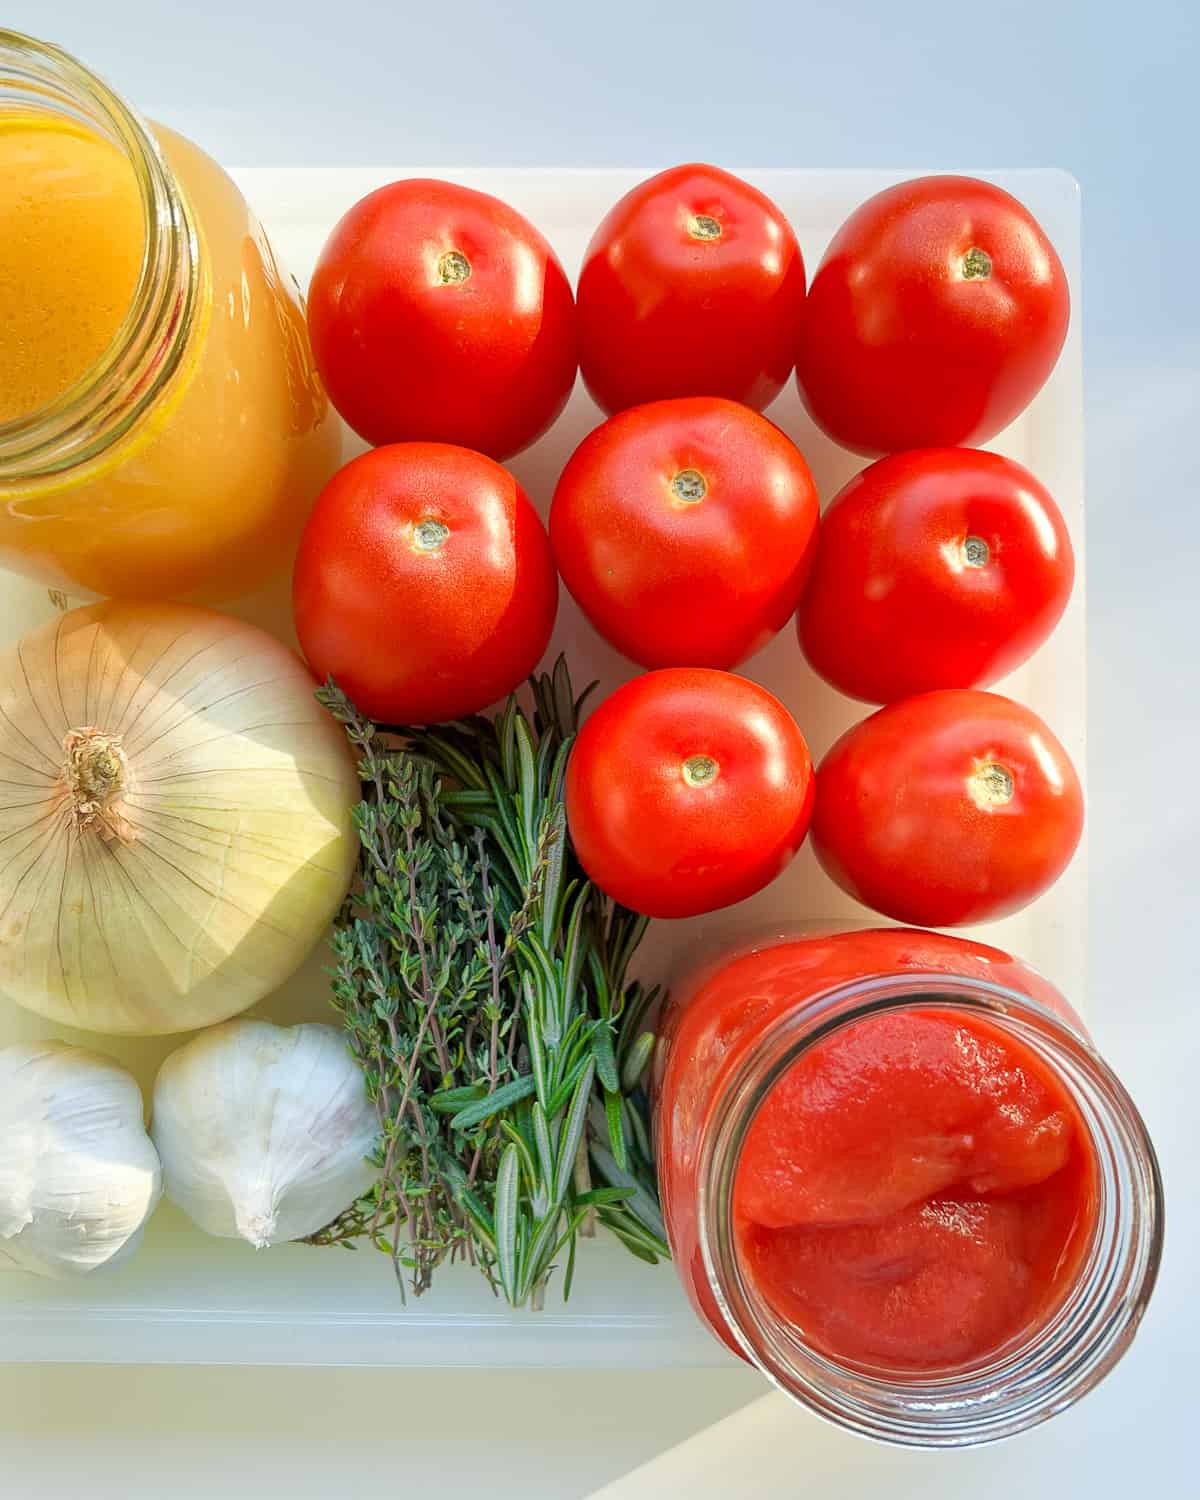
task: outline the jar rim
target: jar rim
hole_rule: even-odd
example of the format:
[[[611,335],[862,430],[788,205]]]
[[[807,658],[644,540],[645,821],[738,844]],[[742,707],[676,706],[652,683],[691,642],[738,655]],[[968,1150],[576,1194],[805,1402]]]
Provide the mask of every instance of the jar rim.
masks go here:
[[[748,1359],[782,1391],[837,1424],[880,1441],[920,1448],[968,1446],[1008,1437],[1046,1420],[1091,1390],[1121,1358],[1135,1333],[1153,1290],[1161,1257],[1164,1223],[1161,1174],[1146,1127],[1127,1092],[1091,1044],[1074,1026],[1029,996],[987,980],[944,973],[910,971],[837,983],[776,1018],[735,1058],[720,1087],[699,1152],[697,1222],[704,1273],[721,1317]],[[819,1351],[770,1307],[740,1263],[734,1230],[733,1193],[742,1149],[758,1110],[782,1076],[803,1053],[845,1027],[877,1015],[908,1009],[975,1013],[1038,1052],[1071,1094],[1096,1149],[1099,1205],[1093,1240],[1078,1278],[1050,1318],[991,1358],[957,1370],[907,1373],[866,1370]]]
[[[48,404],[0,425],[0,487],[11,487],[54,476],[96,459],[129,432],[154,405],[182,363],[203,282],[197,231],[191,209],[145,120],[97,75],[60,47],[11,30],[0,29],[0,111],[15,105],[70,118],[99,132],[122,152],[134,172],[142,207],[144,235],[142,262],[130,305],[108,348],[90,368]]]

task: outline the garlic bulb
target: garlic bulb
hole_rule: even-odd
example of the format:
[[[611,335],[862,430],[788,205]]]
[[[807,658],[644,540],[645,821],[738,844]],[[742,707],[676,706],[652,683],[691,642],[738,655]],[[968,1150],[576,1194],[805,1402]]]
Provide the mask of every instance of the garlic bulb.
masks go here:
[[[151,1131],[162,1160],[167,1194],[205,1231],[215,1236],[244,1238],[257,1248],[304,1237],[325,1226],[369,1188],[378,1172],[364,1160],[374,1148],[379,1132],[378,1116],[367,1096],[362,1072],[337,1028],[311,1023],[285,1028],[258,1020],[228,1022],[196,1037],[166,1058],[155,1083]]]
[[[0,993],[58,1022],[97,1032],[153,1035],[193,1029],[237,1014],[283,982],[317,943],[345,894],[357,854],[350,813],[360,791],[344,734],[313,698],[313,682],[298,657],[260,629],[215,613],[182,606],[107,602],[71,612],[28,635],[0,659]]]
[[[52,1277],[85,1272],[126,1259],[140,1245],[143,1226],[160,1199],[161,1177],[158,1155],[144,1127],[142,1096],[134,1079],[113,1061],[59,1041],[16,1044],[0,1051],[0,1268],[17,1268]]]

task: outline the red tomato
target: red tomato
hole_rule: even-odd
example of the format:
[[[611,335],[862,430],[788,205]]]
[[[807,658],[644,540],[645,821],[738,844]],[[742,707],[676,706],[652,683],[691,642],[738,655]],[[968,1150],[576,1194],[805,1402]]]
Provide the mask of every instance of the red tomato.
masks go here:
[[[824,513],[814,570],[798,618],[800,641],[812,668],[842,692],[868,701],[886,702],[937,688],[980,686],[1000,678],[1028,658],[1054,628],[1069,600],[1074,574],[1073,551],[1063,518],[1053,499],[1027,470],[998,454],[970,449],[912,450],[880,460],[850,481]]]
[[[539,662],[552,632],[557,602],[557,581],[545,529],[514,476],[483,455],[441,443],[413,443],[380,448],[354,459],[332,478],[317,501],[302,539],[293,581],[294,620],[302,649],[318,678],[331,676],[366,715],[389,724],[418,724],[451,720],[485,708],[521,684]]]
[[[756,683],[724,672],[694,668],[653,671],[621,687],[595,710],[581,730],[566,769],[566,806],[571,837],[587,875],[617,902],[652,917],[685,917],[719,909],[748,897],[772,881],[791,860],[807,832],[814,802],[812,765],[804,738],[785,706]]]
[[[820,517],[817,493],[803,455],[776,426],[748,408],[722,398],[696,397],[648,404],[619,413],[588,436],[575,452],[559,480],[550,515],[550,536],[561,577],[596,629],[625,655],[647,667],[696,665],[729,668],[739,664],[776,634],[794,613],[808,575]]]
[[[966,177],[936,176],[906,182],[879,193],[856,210],[837,232],[816,273],[804,308],[797,357],[797,378],[805,404],[816,422],[841,445],[871,456],[907,448],[982,443],[1009,424],[1031,401],[1054,368],[1070,321],[1066,274],[1049,240],[1018,200],[994,185]]]
[[[819,767],[813,838],[817,858],[832,879],[863,904],[908,924],[935,927],[987,920],[1018,910],[1048,888],[1068,865],[1083,830],[1083,800],[1079,779],[1063,747],[1034,712],[1004,697],[967,688],[926,693],[887,706],[847,732],[831,749]]]
[[[332,402],[351,427],[373,445],[420,439],[460,444],[502,459],[526,447],[548,428],[569,398],[577,368],[574,304],[566,275],[546,240],[520,213],[489,195],[437,180],[410,179],[374,191],[350,209],[334,229],[321,254],[309,291],[308,318],[314,356]]]
[[[598,228],[588,246],[578,286],[581,370],[592,397],[608,412],[651,401],[689,395],[723,396],[761,409],[778,394],[792,369],[805,284],[804,265],[795,235],[778,207],[749,184],[716,167],[693,164],[670,169],[640,184],[617,203]]]

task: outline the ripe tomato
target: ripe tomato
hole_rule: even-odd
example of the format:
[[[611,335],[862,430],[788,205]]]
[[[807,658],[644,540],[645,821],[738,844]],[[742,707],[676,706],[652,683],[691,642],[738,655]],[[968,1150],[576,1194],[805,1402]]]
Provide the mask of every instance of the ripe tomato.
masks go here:
[[[640,184],[617,203],[597,229],[586,252],[578,287],[581,370],[592,397],[608,412],[651,401],[689,395],[723,396],[761,409],[778,394],[792,369],[805,284],[804,262],[793,231],[778,207],[751,185],[716,167],[693,164],[670,169]]]
[[[912,450],[879,460],[850,481],[825,511],[812,577],[798,616],[799,637],[808,661],[819,674],[847,695],[879,703],[939,688],[977,686],[997,680],[1025,660],[1051,632],[1068,603],[1074,575],[1073,551],[1062,515],[1050,495],[1025,468],[999,455],[970,448]]]
[[[901,183],[870,198],[839,228],[818,269],[804,307],[797,356],[797,378],[805,404],[815,421],[842,446],[871,456],[907,448],[982,443],[1009,424],[1027,406],[1053,370],[1070,321],[1066,274],[1054,249],[1032,216],[1015,198],[994,185],[966,177],[936,176]]]
[[[461,444],[502,459],[526,447],[548,428],[569,398],[577,368],[574,304],[566,275],[546,240],[520,213],[490,195],[437,180],[413,179],[394,183],[362,198],[338,223],[322,251],[309,290],[308,317],[314,357],[331,399],[348,424],[372,445],[419,439]]]
[[[1024,906],[1052,884],[1067,866],[1080,838],[1083,821],[1082,788],[1066,751],[1034,712],[998,694],[952,688],[891,703],[846,733],[831,749],[819,767],[813,837],[817,858],[831,878],[860,902],[907,924],[936,927],[997,918]]]
[[[619,413],[588,436],[575,452],[559,480],[550,515],[551,543],[562,578],[596,629],[625,655],[645,666],[735,667],[777,633],[795,611],[808,574],[820,520],[817,493],[803,456],[779,428],[749,408],[721,398],[697,397],[648,404]]]
[[[685,917],[715,910],[746,898],[772,881],[790,861],[807,833],[814,797],[812,765],[804,738],[785,706],[756,683],[724,672],[694,668],[653,671],[621,687],[595,710],[579,734],[566,771],[566,807],[572,840],[585,871],[612,899],[652,917]]]
[[[546,649],[556,614],[557,582],[545,529],[514,476],[483,455],[441,443],[413,443],[379,448],[354,459],[332,478],[317,501],[302,539],[292,584],[295,624],[302,649],[318,678],[332,676],[357,706],[372,718],[390,724],[439,723],[481,710],[508,694],[530,674]]]

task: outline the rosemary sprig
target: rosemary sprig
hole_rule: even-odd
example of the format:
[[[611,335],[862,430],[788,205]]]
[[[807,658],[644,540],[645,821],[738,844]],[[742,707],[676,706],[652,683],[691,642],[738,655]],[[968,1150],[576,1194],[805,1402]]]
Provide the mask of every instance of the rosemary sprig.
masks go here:
[[[564,1296],[570,1293],[577,1235],[590,1233],[597,1217],[638,1257],[652,1262],[667,1254],[640,1084],[654,1041],[644,1022],[659,993],[629,978],[629,967],[647,922],[614,904],[585,879],[569,847],[563,798],[565,766],[586,694],[576,699],[564,659],[551,673],[532,680],[532,717],[512,698],[498,719],[476,718],[430,729],[372,725],[331,683],[318,696],[342,723],[359,754],[364,798],[354,813],[362,850],[357,883],[334,930],[333,997],[381,1118],[380,1179],[372,1191],[315,1238],[313,1243],[351,1245],[366,1237],[388,1253],[419,1295],[442,1260],[466,1255],[513,1305],[541,1305],[552,1270],[565,1257]]]

